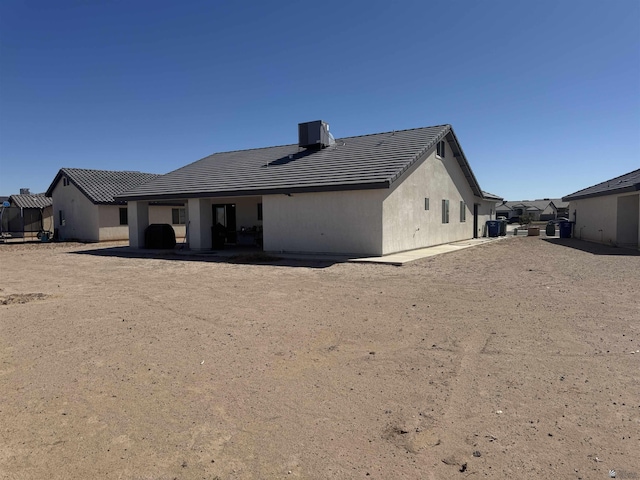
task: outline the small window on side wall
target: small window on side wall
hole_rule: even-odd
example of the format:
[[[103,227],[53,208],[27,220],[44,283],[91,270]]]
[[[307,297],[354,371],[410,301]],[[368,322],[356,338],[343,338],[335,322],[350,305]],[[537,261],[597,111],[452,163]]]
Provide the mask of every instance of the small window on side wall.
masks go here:
[[[425,211],[428,211],[429,209],[429,198],[425,198],[424,201],[424,207]]]
[[[122,207],[120,208],[119,209],[119,219],[120,225],[128,225],[128,210],[126,207]]]
[[[465,202],[461,201],[460,202],[460,222],[466,222],[466,207]]]
[[[441,158],[445,158],[445,153],[446,151],[445,146],[445,142],[443,141],[439,141],[437,144],[437,146],[436,155]]]
[[[442,223],[444,224],[448,224],[449,222],[449,200],[444,200],[443,198],[442,203]]]
[[[67,176],[63,177],[63,186],[67,186],[69,185],[69,181],[67,177],[65,177]]]
[[[258,221],[262,221],[263,219],[263,205],[262,203],[258,203],[257,206],[257,219]]]
[[[186,222],[186,209],[184,208],[172,208],[172,224],[177,225],[184,225]]]

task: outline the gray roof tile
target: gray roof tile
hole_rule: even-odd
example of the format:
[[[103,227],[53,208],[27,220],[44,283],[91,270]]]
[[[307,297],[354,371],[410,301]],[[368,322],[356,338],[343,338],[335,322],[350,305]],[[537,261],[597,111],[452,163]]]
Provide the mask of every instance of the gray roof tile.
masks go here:
[[[603,182],[598,184],[578,191],[562,198],[563,201],[569,201],[584,198],[594,197],[621,193],[640,190],[640,169],[628,173]]]
[[[53,190],[62,177],[66,176],[72,184],[76,186],[93,204],[124,204],[125,202],[121,200],[116,200],[114,197],[121,193],[158,178],[161,175],[131,171],[114,171],[68,168],[63,168],[58,173],[56,177],[47,191],[47,195],[52,195]]]
[[[305,191],[324,191],[388,187],[438,141],[446,137],[457,155],[457,159],[476,195],[483,196],[450,125],[429,127],[337,139],[333,146],[320,150],[301,150],[297,144],[219,153],[211,155],[123,193],[117,198],[129,200],[142,200],[214,196],[255,195],[274,193],[293,193]]]
[[[22,208],[39,208],[37,209],[45,208],[52,205],[52,198],[47,196],[44,194],[18,194],[10,196],[9,200],[12,206],[16,206]]]

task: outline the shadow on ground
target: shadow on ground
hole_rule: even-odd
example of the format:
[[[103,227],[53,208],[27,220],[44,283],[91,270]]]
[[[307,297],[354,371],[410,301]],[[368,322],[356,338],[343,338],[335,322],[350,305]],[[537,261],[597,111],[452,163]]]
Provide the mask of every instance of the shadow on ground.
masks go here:
[[[570,238],[543,238],[543,240],[552,244],[575,249],[596,255],[607,255],[630,256],[640,256],[640,251],[629,248],[623,248],[611,246]]]
[[[75,255],[87,255],[107,257],[188,261],[211,263],[240,264],[316,268],[326,268],[340,262],[333,259],[300,259],[284,258],[262,252],[238,249],[221,251],[211,251],[195,253],[187,250],[182,250],[178,247],[172,250],[142,249],[134,249],[124,246],[68,252]]]

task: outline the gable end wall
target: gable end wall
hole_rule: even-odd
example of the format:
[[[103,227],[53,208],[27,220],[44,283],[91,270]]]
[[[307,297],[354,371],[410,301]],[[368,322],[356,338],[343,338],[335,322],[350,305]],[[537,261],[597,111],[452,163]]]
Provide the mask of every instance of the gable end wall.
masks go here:
[[[473,216],[474,194],[447,142],[445,159],[437,157],[434,149],[423,162],[407,173],[399,185],[389,192],[383,203],[383,254],[387,254],[473,238]],[[442,199],[449,199],[449,224],[442,224]],[[460,201],[465,201],[466,221],[460,222]],[[429,198],[429,210],[425,210],[425,198]]]

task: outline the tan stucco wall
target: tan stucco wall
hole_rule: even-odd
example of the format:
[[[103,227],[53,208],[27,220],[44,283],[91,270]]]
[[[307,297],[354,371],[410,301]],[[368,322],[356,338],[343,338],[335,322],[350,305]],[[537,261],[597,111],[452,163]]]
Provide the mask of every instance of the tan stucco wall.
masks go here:
[[[98,227],[99,216],[98,207],[95,205],[72,184],[64,186],[62,178],[54,188],[52,193],[54,224],[55,228],[58,233],[58,239],[63,240],[76,240],[90,242],[99,242]],[[59,211],[64,210],[65,221],[65,225],[60,225],[60,220]]]
[[[172,208],[185,208],[186,217],[186,205],[182,207],[178,206],[166,206],[150,205],[148,210],[149,220],[149,224],[167,224],[171,225],[177,238],[182,238],[185,236],[186,224],[182,225],[178,224],[172,224],[173,219],[172,216]]]
[[[309,193],[288,195],[271,195],[263,197],[264,239],[264,251],[281,252],[340,253],[378,255],[382,254],[382,211],[381,206],[386,190],[362,190],[356,191]]]
[[[128,240],[128,225],[120,225],[119,208],[127,208],[126,204],[121,206],[116,205],[98,205],[99,219],[99,240],[103,241]]]
[[[588,241],[612,245],[618,245],[618,199],[621,197],[628,197],[633,196],[637,199],[640,199],[639,193],[626,194],[610,195],[577,200],[570,201],[569,210],[569,219],[576,221],[573,232],[574,237]],[[640,238],[640,213],[638,220],[632,219],[638,226],[638,235]]]
[[[119,209],[128,207],[125,205],[118,206],[110,205],[99,205],[100,223],[99,241],[104,241],[127,240],[129,237],[129,230],[128,225],[120,225]],[[149,224],[170,224],[174,230],[176,237],[181,239],[185,234],[185,225],[172,225],[172,208],[179,208],[179,207],[151,205],[148,212],[149,218]]]
[[[436,157],[435,150],[419,165],[394,189],[388,193],[383,205],[383,254],[442,244],[472,238],[473,234],[473,213],[474,195],[447,142],[445,159]],[[449,224],[442,223],[442,200],[449,200]],[[466,222],[460,222],[460,201],[465,202]],[[425,210],[425,198],[429,198],[429,210]]]
[[[478,238],[483,237],[487,235],[486,228],[486,221],[491,220],[495,220],[497,217],[495,207],[495,200],[485,200],[475,196],[474,203],[478,204],[478,219],[477,236]]]

